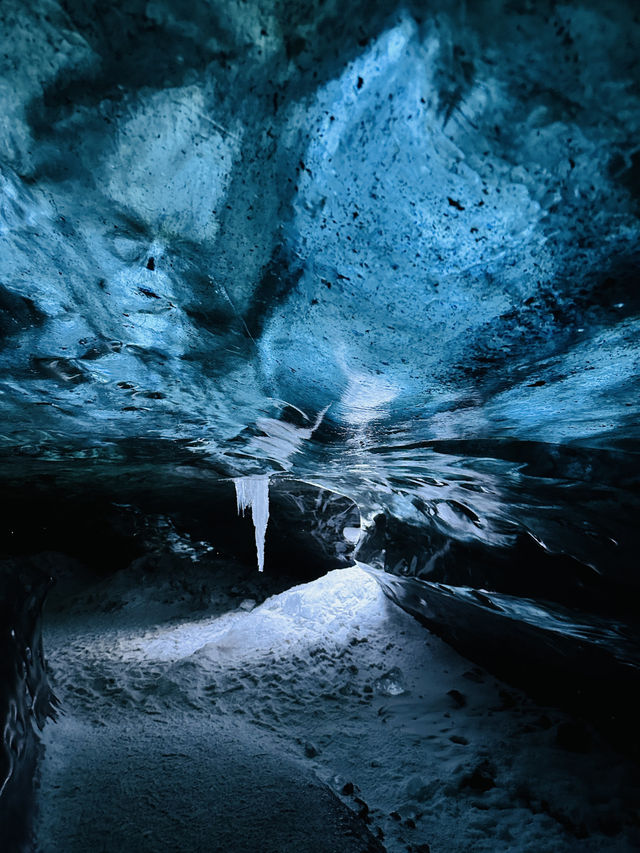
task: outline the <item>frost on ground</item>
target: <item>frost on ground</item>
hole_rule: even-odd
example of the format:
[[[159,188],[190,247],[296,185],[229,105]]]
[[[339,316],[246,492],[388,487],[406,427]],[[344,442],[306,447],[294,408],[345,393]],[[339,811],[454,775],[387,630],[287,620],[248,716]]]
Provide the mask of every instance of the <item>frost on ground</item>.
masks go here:
[[[168,555],[145,559],[101,584],[59,593],[50,606],[44,636],[54,683],[65,713],[61,722],[47,726],[40,778],[37,836],[42,853],[100,850],[342,851],[375,850],[447,853],[454,851],[587,851],[611,853],[637,849],[640,774],[622,758],[609,750],[587,726],[534,704],[464,660],[384,597],[374,580],[358,567],[335,571],[315,581],[267,597],[274,580],[206,556],[196,563]]]

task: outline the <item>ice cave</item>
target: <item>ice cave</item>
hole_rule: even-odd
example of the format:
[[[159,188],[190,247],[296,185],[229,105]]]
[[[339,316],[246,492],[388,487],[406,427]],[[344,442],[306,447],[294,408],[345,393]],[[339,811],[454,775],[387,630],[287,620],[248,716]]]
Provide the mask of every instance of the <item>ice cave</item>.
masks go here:
[[[640,3],[631,0],[0,0],[0,852],[13,853],[622,853],[640,849]]]

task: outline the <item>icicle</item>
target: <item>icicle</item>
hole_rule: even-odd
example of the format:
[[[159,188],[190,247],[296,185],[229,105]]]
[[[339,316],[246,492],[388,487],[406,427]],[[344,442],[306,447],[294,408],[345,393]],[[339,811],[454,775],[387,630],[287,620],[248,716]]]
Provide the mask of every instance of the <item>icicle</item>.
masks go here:
[[[238,513],[244,516],[244,512],[247,507],[251,508],[253,524],[254,524],[258,566],[260,573],[264,568],[264,546],[269,513],[268,491],[269,485],[269,479],[267,475],[249,477],[235,478],[234,482],[236,493]]]
[[[242,515],[244,518],[244,512],[249,503],[245,487],[245,478],[235,478],[234,483],[236,491],[237,505],[237,509],[238,515]]]

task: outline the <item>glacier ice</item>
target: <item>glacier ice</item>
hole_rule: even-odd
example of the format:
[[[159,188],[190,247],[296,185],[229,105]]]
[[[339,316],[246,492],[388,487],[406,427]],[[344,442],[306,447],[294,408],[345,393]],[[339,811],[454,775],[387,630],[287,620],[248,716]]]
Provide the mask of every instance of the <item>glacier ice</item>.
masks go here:
[[[501,549],[523,535],[621,576],[611,539],[633,552],[631,527],[611,507],[632,500],[632,483],[612,473],[631,469],[638,438],[638,156],[632,143],[640,132],[636,63],[640,26],[623,1],[605,11],[587,3],[568,4],[548,15],[534,4],[491,1],[481,11],[439,1],[426,9],[379,0],[353,11],[358,28],[344,29],[340,4],[331,0],[309,17],[252,1],[242,4],[140,4],[140,15],[74,0],[28,3],[6,0],[1,11],[0,240],[4,269],[0,289],[0,442],[4,479],[14,485],[54,472],[61,489],[94,480],[112,489],[118,470],[144,474],[152,467],[178,479],[208,466],[222,479],[247,477],[255,470],[312,483],[356,500],[366,521],[381,513],[410,523],[433,548],[419,565],[443,550],[442,536]],[[314,425],[302,412],[325,412]]]
[[[236,493],[238,513],[244,515],[245,509],[250,507],[254,526],[258,568],[260,572],[264,571],[264,560],[265,538],[269,515],[269,477],[265,475],[234,478],[234,482]]]
[[[489,0],[485,3],[355,0],[345,27],[343,3],[203,2],[4,0],[0,6],[0,477],[8,500],[26,490],[80,497],[94,490],[117,502],[168,502],[176,492],[205,503],[235,480],[240,510],[251,507],[261,568],[270,488],[304,483],[353,500],[360,509],[359,558],[428,602],[427,584],[466,591],[437,605],[451,623],[480,607],[502,615],[505,635],[534,616],[564,632],[565,618],[545,618],[533,605],[541,601],[601,636],[599,618],[629,626],[637,595],[640,369],[639,83],[640,21],[628,0],[539,4],[524,0]],[[319,521],[311,501],[304,508],[310,530]]]

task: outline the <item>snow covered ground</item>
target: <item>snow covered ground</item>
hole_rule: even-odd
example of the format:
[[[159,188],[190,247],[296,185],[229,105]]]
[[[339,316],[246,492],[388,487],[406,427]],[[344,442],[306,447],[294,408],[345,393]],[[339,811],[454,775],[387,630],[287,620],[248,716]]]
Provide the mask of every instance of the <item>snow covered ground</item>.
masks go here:
[[[586,725],[536,705],[463,659],[384,597],[374,580],[359,567],[335,571],[310,583],[269,596],[279,581],[206,555],[199,562],[166,553],[145,558],[107,580],[61,583],[49,606],[45,626],[45,648],[64,716],[45,730],[39,786],[38,849],[42,853],[145,851],[375,851],[433,853],[508,851],[622,853],[640,845],[640,772],[608,747]]]

